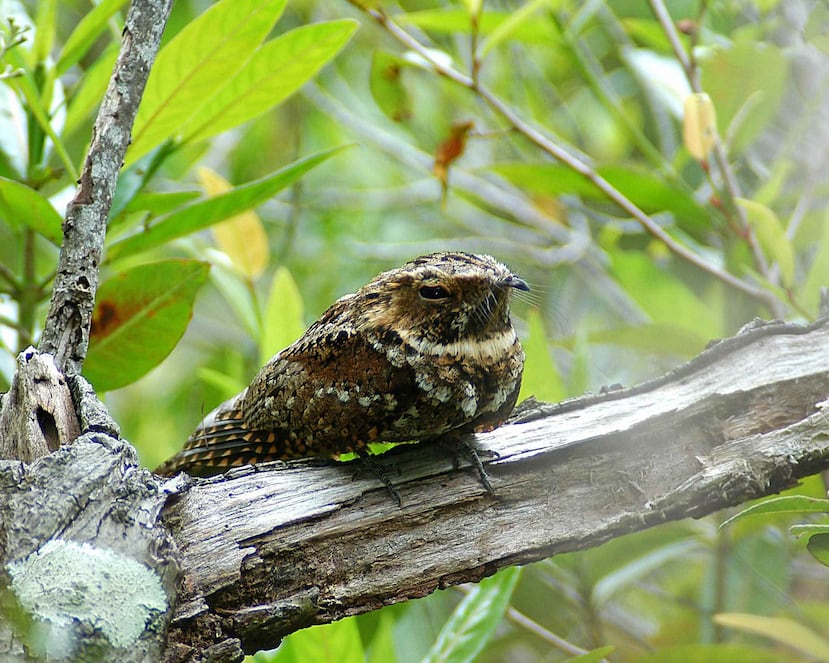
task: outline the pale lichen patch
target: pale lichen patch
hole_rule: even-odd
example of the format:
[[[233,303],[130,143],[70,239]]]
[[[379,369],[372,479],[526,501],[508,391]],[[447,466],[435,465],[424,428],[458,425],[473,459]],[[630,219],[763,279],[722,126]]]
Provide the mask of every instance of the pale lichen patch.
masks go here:
[[[167,597],[162,587],[160,578],[148,567],[132,559],[111,550],[64,540],[57,539],[48,542],[25,559],[8,565],[11,587],[20,605],[37,621],[48,625],[53,630],[69,631],[79,624],[89,626],[103,634],[115,648],[131,647],[151,620],[168,609]]]

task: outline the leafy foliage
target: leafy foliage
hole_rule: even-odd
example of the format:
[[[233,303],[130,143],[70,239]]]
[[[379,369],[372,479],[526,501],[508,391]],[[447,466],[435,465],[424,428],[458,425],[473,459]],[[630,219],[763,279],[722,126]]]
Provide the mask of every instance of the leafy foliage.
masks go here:
[[[208,276],[209,265],[198,261],[169,260],[139,265],[125,272],[114,275],[100,286],[97,294],[95,312],[93,317],[90,346],[83,373],[101,391],[117,389],[133,382],[158,365],[172,350],[179,341],[190,318],[195,295]]]
[[[443,661],[449,663],[463,663],[473,661],[486,645],[499,623],[510,600],[521,571],[518,566],[505,570],[493,577],[483,581],[473,588],[455,610],[445,624],[430,651],[423,660],[428,663]]]
[[[528,358],[523,394],[555,400],[617,382],[631,384],[666,370],[756,316],[812,320],[829,277],[829,224],[827,220],[827,9],[812,0],[743,2],[576,0],[351,2],[221,0],[214,3],[175,3],[164,48],[152,71],[111,213],[95,328],[85,372],[106,395],[112,412],[149,467],[173,453],[204,411],[241,389],[261,363],[293,339],[336,298],[417,253],[447,247],[489,252],[508,262],[534,286],[531,307],[516,301],[513,311]],[[494,577],[461,597],[457,590],[291,635],[275,655],[259,654],[257,660],[520,660],[787,661],[797,657],[824,658],[829,621],[828,539],[823,488],[815,478],[794,494],[760,502],[719,529],[719,518],[675,523]],[[0,374],[7,385],[17,351],[36,340],[53,277],[63,207],[74,189],[97,107],[107,85],[127,4],[124,0],[39,0],[6,10],[0,62]]]

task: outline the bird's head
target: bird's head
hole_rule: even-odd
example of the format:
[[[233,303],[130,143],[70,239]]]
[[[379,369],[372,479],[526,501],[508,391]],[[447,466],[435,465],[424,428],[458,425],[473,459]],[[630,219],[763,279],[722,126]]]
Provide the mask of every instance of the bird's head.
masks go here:
[[[389,330],[420,349],[422,344],[449,344],[488,342],[502,337],[506,348],[508,333],[514,340],[509,313],[510,294],[513,289],[528,290],[526,282],[514,275],[506,266],[489,256],[458,252],[441,252],[418,257],[396,269],[381,273],[356,293],[352,303],[360,308],[362,325],[365,330]]]

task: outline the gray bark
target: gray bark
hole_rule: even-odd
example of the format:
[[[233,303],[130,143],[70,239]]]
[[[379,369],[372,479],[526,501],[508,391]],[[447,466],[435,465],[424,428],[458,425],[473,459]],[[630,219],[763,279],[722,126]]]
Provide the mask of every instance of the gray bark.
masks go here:
[[[138,466],[135,451],[128,443],[118,440],[117,428],[82,377],[69,379],[84,433],[73,442],[29,464],[8,460],[0,461],[0,657],[3,661],[58,660],[89,661],[156,661],[165,647],[165,633],[176,594],[175,582],[178,572],[174,542],[165,528],[159,526],[160,513],[167,499],[160,479]]]
[[[80,432],[73,402],[65,378],[57,368],[52,355],[37,353],[31,347],[19,355],[17,368],[9,392],[0,395],[0,459],[17,459],[27,463],[56,450],[61,444],[66,444],[77,438]]]
[[[829,467],[829,321],[810,328],[763,325],[713,347],[688,365],[650,384],[557,405],[531,404],[510,424],[476,439],[479,448],[498,453],[487,465],[496,494],[485,493],[470,468],[454,469],[442,450],[416,445],[399,448],[383,458],[404,498],[400,509],[374,478],[354,475],[354,466],[318,461],[294,461],[238,470],[208,481],[162,480],[143,469],[85,380],[68,378],[81,433],[71,445],[55,446],[74,437],[63,380],[45,356],[24,352],[14,390],[3,398],[0,423],[20,430],[4,449],[19,460],[0,460],[0,657],[7,661],[47,655],[53,659],[151,661],[241,660],[243,653],[276,645],[283,636],[305,626],[360,613],[561,552],[591,547],[614,537],[672,519],[694,517],[791,486],[798,478]],[[137,106],[171,5],[170,0],[135,0],[128,15],[122,51],[98,118],[77,195],[68,208],[54,294],[41,345],[69,376],[79,371],[86,353],[106,218]]]
[[[76,194],[67,207],[63,228],[63,238],[50,308],[38,348],[55,356],[58,367],[66,374],[79,374],[87,352],[92,315],[98,280],[98,268],[104,243],[106,223],[119,173],[131,136],[132,127],[150,70],[157,53],[164,28],[173,0],[133,0],[126,19],[121,50],[95,123],[91,142]]]

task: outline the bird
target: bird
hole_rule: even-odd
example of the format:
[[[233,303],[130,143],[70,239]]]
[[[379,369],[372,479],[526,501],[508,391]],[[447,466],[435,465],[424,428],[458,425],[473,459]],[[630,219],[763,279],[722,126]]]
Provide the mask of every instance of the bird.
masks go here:
[[[420,256],[396,268],[379,274],[354,293],[341,297],[294,343],[276,354],[259,370],[247,388],[209,413],[188,438],[182,450],[155,470],[168,477],[181,471],[198,476],[212,476],[236,466],[307,457],[331,457],[353,452],[364,460],[401,504],[399,493],[366,448],[372,442],[392,443],[438,441],[473,462],[487,491],[493,491],[478,454],[468,441],[472,433],[490,431],[506,421],[518,398],[525,356],[509,315],[512,290],[529,291],[527,283],[491,256],[449,250]]]

